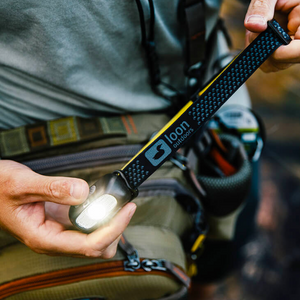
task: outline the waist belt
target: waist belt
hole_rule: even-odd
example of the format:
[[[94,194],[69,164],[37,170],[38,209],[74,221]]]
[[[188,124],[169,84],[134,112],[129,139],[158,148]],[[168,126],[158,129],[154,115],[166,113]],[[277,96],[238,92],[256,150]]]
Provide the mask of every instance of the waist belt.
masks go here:
[[[1,156],[2,158],[13,157],[28,153],[68,144],[114,135],[126,135],[128,131],[131,131],[129,123],[124,116],[123,117],[107,118],[96,118],[86,119],[78,117],[68,117],[50,121],[42,122],[34,125],[30,125],[6,131],[0,132],[0,144]]]
[[[102,143],[98,143],[97,147],[125,144],[126,143],[134,143],[147,142],[153,133],[166,123],[169,118],[163,114],[139,114],[137,115],[126,115],[110,117],[103,117],[85,118],[72,116],[49,121],[40,122],[36,124],[0,131],[0,158],[20,160],[23,160],[29,156],[36,155],[40,152],[42,153],[49,152],[53,150],[57,151],[58,147],[64,148],[68,147],[68,153],[76,152],[76,145],[80,143],[86,143],[94,141],[102,141]],[[87,145],[87,149],[92,148]]]

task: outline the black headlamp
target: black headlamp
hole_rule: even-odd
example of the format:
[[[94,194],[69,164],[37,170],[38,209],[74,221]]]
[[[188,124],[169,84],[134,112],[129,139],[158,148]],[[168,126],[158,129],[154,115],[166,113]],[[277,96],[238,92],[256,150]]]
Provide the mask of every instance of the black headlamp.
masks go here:
[[[71,207],[69,213],[70,219],[74,226],[80,230],[86,232],[91,232],[108,221],[127,203],[136,197],[138,193],[137,188],[167,160],[175,154],[179,148],[187,142],[193,134],[205,124],[217,111],[279,46],[289,44],[290,38],[275,20],[268,21],[268,28],[263,32],[244,50],[236,57],[203,89],[195,94],[195,95],[141,150],[119,171],[106,175],[98,180],[90,189],[90,194],[87,200],[80,205]]]
[[[88,198],[85,202],[79,205],[70,207],[69,213],[69,217],[74,226],[84,232],[91,232],[103,225],[113,217],[122,207],[133,199],[137,197],[138,193],[138,189],[133,189],[129,186],[125,177],[121,171],[116,171],[100,178],[95,184],[91,186]]]

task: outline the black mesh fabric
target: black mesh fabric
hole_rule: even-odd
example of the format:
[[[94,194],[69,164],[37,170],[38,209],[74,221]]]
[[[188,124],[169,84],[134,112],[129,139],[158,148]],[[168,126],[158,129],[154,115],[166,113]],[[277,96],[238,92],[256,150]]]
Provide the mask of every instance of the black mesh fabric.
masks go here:
[[[220,217],[228,215],[236,210],[242,203],[245,199],[249,191],[251,184],[251,165],[248,160],[243,158],[242,150],[237,152],[238,168],[238,172],[231,176],[221,178],[206,176],[198,176],[198,180],[207,193],[207,198],[202,199],[205,210],[210,214]],[[240,143],[236,138],[227,136],[225,137],[221,137],[221,139],[226,139],[227,142],[230,139]]]

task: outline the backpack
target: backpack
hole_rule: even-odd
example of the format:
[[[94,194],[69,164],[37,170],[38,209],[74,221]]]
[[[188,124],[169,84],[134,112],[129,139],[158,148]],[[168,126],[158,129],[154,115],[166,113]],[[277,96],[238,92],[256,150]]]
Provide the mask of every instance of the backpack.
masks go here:
[[[63,257],[53,257],[37,254],[5,232],[0,230],[1,271],[0,278],[0,299],[33,299],[70,300],[83,298],[102,299],[186,299],[191,278],[186,274],[187,269],[185,249],[182,240],[187,239],[194,230],[195,219],[200,224],[202,214],[200,202],[189,190],[187,181],[182,171],[171,162],[167,162],[147,181],[141,187],[139,197],[135,201],[138,208],[120,242],[124,246],[119,248],[114,258],[108,260],[98,259]],[[1,158],[11,158],[24,164],[41,174],[78,177],[86,180],[91,184],[102,175],[119,168],[147,142],[153,133],[161,128],[169,118],[163,114],[142,114],[140,115],[98,118],[92,120],[70,117],[24,127],[22,131],[29,135],[35,128],[61,126],[68,128],[75,126],[78,133],[88,123],[99,122],[102,129],[100,136],[89,138],[84,136],[71,144],[67,138],[58,145],[19,154],[12,148],[15,129],[5,131],[6,140],[2,138],[1,149]],[[51,139],[61,140],[59,136],[52,136]],[[197,215],[192,209],[198,205]],[[58,134],[63,131],[53,131]],[[4,143],[11,143],[9,147]]]

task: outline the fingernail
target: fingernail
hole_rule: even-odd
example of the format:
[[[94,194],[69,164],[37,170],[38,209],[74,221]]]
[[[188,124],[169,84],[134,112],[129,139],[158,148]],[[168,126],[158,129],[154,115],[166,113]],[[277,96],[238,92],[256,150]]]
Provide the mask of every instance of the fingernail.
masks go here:
[[[266,20],[263,16],[259,15],[252,15],[248,17],[246,21],[246,23],[259,24],[266,24]]]
[[[72,184],[70,191],[71,196],[76,199],[82,199],[84,193],[84,189],[83,185],[79,184]]]
[[[136,210],[137,206],[135,204],[130,211],[128,215],[130,219],[131,219]]]

